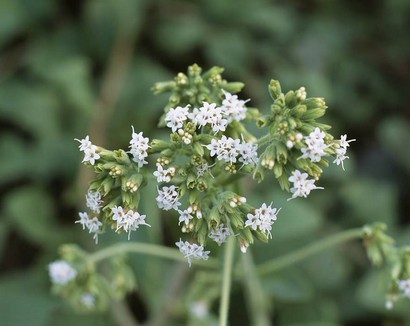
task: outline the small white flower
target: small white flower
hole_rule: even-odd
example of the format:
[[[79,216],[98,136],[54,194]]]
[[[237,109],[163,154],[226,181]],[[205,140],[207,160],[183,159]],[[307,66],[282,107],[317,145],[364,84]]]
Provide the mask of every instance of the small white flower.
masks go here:
[[[189,266],[191,266],[191,259],[201,259],[206,260],[209,258],[208,255],[211,251],[204,251],[204,249],[203,245],[199,245],[194,243],[190,243],[187,241],[183,242],[180,238],[180,242],[176,242],[176,246],[178,247],[180,251],[188,261]]]
[[[79,212],[80,220],[75,221],[75,223],[79,223],[83,226],[83,231],[86,227],[90,233],[94,233],[93,240],[94,238],[97,244],[98,242],[98,234],[100,233],[100,229],[102,225],[102,222],[96,217],[90,218],[86,212]]]
[[[196,318],[201,320],[205,318],[209,313],[209,308],[206,302],[200,301],[195,301],[190,304],[189,309],[190,313]]]
[[[300,87],[295,93],[296,98],[300,100],[301,102],[301,100],[305,100],[307,95],[305,88],[306,87]]]
[[[240,152],[241,148],[241,144],[239,139],[233,139],[230,137],[226,137],[224,134],[220,140],[212,139],[210,144],[205,146],[210,152],[210,157],[217,155],[217,160],[222,160],[228,163],[235,163]]]
[[[346,155],[347,151],[347,147],[350,147],[349,143],[356,140],[357,139],[347,140],[347,135],[345,134],[346,135],[342,135],[340,140],[335,143],[335,149],[336,157],[333,163],[335,163],[338,165],[342,164],[342,169],[344,170],[343,160],[350,158]]]
[[[148,155],[147,151],[149,147],[150,149],[149,142],[149,138],[147,137],[143,137],[143,132],[138,133],[138,134],[134,132],[134,128],[132,125],[132,138],[130,141],[130,146],[129,144],[130,149],[129,153],[133,155],[133,159],[137,164],[138,162],[138,166],[140,169],[143,165],[148,163],[145,159]]]
[[[289,200],[293,199],[297,197],[305,197],[305,198],[309,195],[312,190],[319,189],[323,189],[323,187],[318,187],[314,184],[315,180],[313,179],[308,179],[308,174],[306,173],[302,173],[298,170],[292,171],[292,175],[287,179],[294,184],[290,191],[292,193],[292,197],[287,200]]]
[[[86,292],[81,295],[80,302],[87,308],[93,308],[95,305],[95,296],[92,294],[88,292]]]
[[[157,204],[160,209],[167,210],[173,209],[177,210],[178,208],[181,204],[178,200],[178,194],[177,187],[173,185],[169,187],[166,186],[161,188],[161,191],[158,187],[158,195],[156,198]]]
[[[279,213],[280,209],[273,208],[271,207],[272,203],[268,206],[264,203],[261,207],[255,210],[254,214],[247,214],[247,220],[245,223],[245,227],[249,226],[254,230],[258,229],[263,233],[267,234],[272,239],[271,231],[272,225],[277,218],[277,214]]]
[[[179,222],[178,225],[179,225],[183,222],[184,224],[188,224],[191,219],[193,219],[193,216],[191,214],[193,210],[191,209],[193,208],[189,208],[183,211],[179,210],[178,211],[179,215],[180,214],[179,218]]]
[[[410,278],[406,278],[408,279],[402,279],[398,281],[398,284],[399,288],[402,292],[404,296],[410,298]]]
[[[97,146],[93,145],[89,139],[89,138],[88,134],[84,139],[78,140],[80,139],[74,139],[80,142],[80,146],[79,147],[80,151],[84,152],[84,157],[82,161],[82,163],[86,163],[88,162],[92,165],[94,165],[96,160],[97,160],[101,157],[100,156],[97,152]]]
[[[191,105],[188,105],[184,107],[177,106],[176,108],[171,108],[168,112],[165,117],[165,122],[167,122],[167,127],[171,128],[173,133],[174,132],[178,129],[183,127],[183,122],[187,120],[189,113],[189,106]]]
[[[72,280],[77,276],[77,272],[69,263],[64,260],[60,260],[53,262],[48,265],[49,275],[53,284],[65,285],[66,284]]]
[[[328,147],[324,140],[325,136],[325,132],[321,131],[317,126],[314,131],[304,138],[305,140],[306,147],[301,148],[302,156],[299,158],[309,158],[313,162],[320,162],[321,158],[326,155],[325,149]]]
[[[167,169],[164,169],[162,165],[158,163],[157,164],[157,171],[154,171],[153,175],[157,178],[157,181],[158,183],[163,182],[170,182],[175,173],[175,168],[171,167]]]
[[[249,99],[245,101],[243,100],[239,100],[237,95],[233,95],[223,90],[222,91],[224,94],[224,98],[222,102],[222,111],[223,113],[227,118],[229,124],[232,120],[240,121],[246,118],[246,113],[247,109],[245,105],[249,100]]]
[[[385,308],[388,310],[394,309],[393,308],[394,304],[392,300],[386,300],[385,304]]]
[[[87,194],[86,195],[86,203],[87,207],[95,213],[98,214],[100,213],[101,205],[102,202],[101,197],[101,193],[97,191],[88,190]]]
[[[112,219],[117,223],[116,227],[116,232],[122,229],[123,231],[128,232],[128,240],[130,239],[130,235],[131,231],[134,231],[139,228],[140,224],[141,225],[151,226],[145,222],[146,215],[141,215],[137,212],[135,212],[131,209],[126,212],[125,213],[123,207],[119,206],[114,206],[112,209],[113,217]]]
[[[220,245],[225,242],[226,242],[227,239],[231,234],[229,227],[221,223],[218,226],[214,231],[212,228],[209,234],[209,237]]]
[[[252,165],[256,165],[258,163],[258,159],[257,148],[258,148],[257,144],[253,144],[248,142],[245,142],[244,140],[242,136],[242,142],[239,146],[239,154],[240,156],[238,160],[244,164],[244,165],[248,165],[248,164]]]

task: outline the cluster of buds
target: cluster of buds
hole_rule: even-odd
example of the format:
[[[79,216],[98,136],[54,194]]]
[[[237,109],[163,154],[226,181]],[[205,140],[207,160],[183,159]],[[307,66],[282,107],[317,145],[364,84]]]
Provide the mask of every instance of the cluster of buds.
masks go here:
[[[74,245],[65,245],[60,248],[61,259],[50,263],[48,266],[49,277],[53,285],[53,292],[65,298],[77,311],[81,312],[102,311],[106,309],[110,301],[122,297],[135,287],[135,278],[131,269],[126,262],[121,256],[112,257],[107,266],[111,272],[102,274],[97,270],[95,264],[88,259],[88,254]]]
[[[326,113],[327,107],[323,98],[314,97],[308,98],[304,86],[294,91],[288,91],[285,95],[282,91],[280,83],[276,80],[271,80],[269,87],[269,92],[273,101],[270,114],[261,116],[257,122],[259,127],[268,129],[268,134],[259,140],[259,147],[264,148],[257,168],[254,172],[254,178],[258,181],[264,180],[265,171],[273,171],[282,189],[292,192],[292,199],[299,196],[304,197],[313,189],[323,189],[314,185],[321,175],[324,167],[328,166],[328,157],[334,156],[334,163],[341,164],[344,170],[343,161],[348,158],[346,154],[347,148],[352,140],[347,140],[347,135],[342,135],[339,141],[329,133],[331,126],[315,121]],[[301,175],[307,180],[306,187],[299,188],[303,183],[294,184],[291,188],[291,184],[295,179],[295,175]],[[308,175],[313,179],[307,179]]]

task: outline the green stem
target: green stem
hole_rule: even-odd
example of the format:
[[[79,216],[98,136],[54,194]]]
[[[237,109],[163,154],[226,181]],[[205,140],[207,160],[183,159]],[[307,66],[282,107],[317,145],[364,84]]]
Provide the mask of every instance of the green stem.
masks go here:
[[[220,313],[219,326],[226,326],[228,321],[229,303],[230,292],[231,286],[232,276],[232,272],[234,253],[234,236],[230,236],[227,241],[225,248],[225,252],[223,270],[222,289],[220,307]]]
[[[361,228],[359,229],[353,229],[345,231],[335,235],[330,236],[324,239],[304,247],[291,253],[282,256],[261,264],[257,267],[257,271],[259,275],[264,275],[269,274],[294,264],[314,254],[327,249],[328,248],[347,241],[363,237],[363,229]]]
[[[246,295],[245,297],[248,307],[252,325],[265,326],[271,325],[270,324],[269,301],[264,292],[261,284],[259,276],[257,274],[254,262],[252,256],[250,248],[248,248],[247,253],[242,255],[241,254],[241,259],[243,275],[242,282],[243,282]]]
[[[182,261],[186,262],[185,258],[178,250],[158,245],[141,243],[137,243],[121,243],[108,247],[96,252],[89,255],[89,262],[95,263],[108,258],[115,255],[122,254],[128,252],[136,253],[145,254],[178,261]],[[209,258],[208,261],[194,260],[193,264],[200,266],[209,268],[214,269],[218,268],[219,262],[214,258]]]

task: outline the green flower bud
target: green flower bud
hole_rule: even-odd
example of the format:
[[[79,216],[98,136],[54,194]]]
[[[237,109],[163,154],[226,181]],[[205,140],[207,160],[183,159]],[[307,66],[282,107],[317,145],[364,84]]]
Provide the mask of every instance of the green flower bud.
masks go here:
[[[283,171],[283,167],[282,164],[275,164],[273,168],[273,171],[276,178],[278,178],[282,175]]]
[[[202,68],[195,63],[195,64],[192,65],[188,67],[188,72],[189,76],[199,76],[201,74],[202,70]]]
[[[313,120],[317,119],[321,117],[326,113],[326,109],[322,108],[315,108],[313,109],[309,109],[303,114],[302,118],[305,120]]]
[[[222,87],[224,90],[232,94],[234,94],[240,92],[244,86],[245,85],[241,82],[228,82],[230,83],[225,83]],[[249,111],[249,108],[248,109]]]
[[[288,91],[285,96],[285,100],[286,106],[289,108],[293,108],[296,104],[297,106],[297,99],[294,92],[292,91]]]
[[[272,99],[272,100],[276,100],[280,95],[282,93],[281,89],[281,85],[280,85],[279,81],[271,79],[269,86],[269,93]]]
[[[154,94],[159,94],[165,92],[171,91],[175,89],[176,85],[177,84],[173,81],[167,81],[165,82],[159,82],[155,83],[153,87],[151,89]]]
[[[169,148],[172,145],[167,141],[157,139],[153,139],[150,144],[151,148],[150,147],[149,151],[151,154],[160,152],[165,149]]]
[[[300,118],[302,117],[307,110],[307,109],[306,105],[300,104],[299,104],[292,109],[292,113],[295,117]]]

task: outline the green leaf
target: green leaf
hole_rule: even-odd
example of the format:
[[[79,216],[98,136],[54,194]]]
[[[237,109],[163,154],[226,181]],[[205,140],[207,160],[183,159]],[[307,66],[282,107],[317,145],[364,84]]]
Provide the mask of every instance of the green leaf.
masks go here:
[[[341,191],[343,197],[343,201],[347,203],[349,209],[348,213],[350,219],[364,223],[368,223],[378,221],[386,224],[390,226],[395,222],[397,215],[397,200],[398,196],[397,189],[393,184],[383,182],[370,179],[361,178],[361,179],[356,178],[345,184]]]
[[[39,245],[46,246],[54,246],[60,242],[59,235],[55,228],[53,219],[55,214],[53,204],[48,194],[41,188],[33,186],[27,186],[27,187],[10,192],[5,199],[4,214],[25,238]]]

